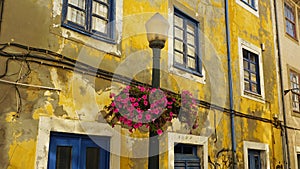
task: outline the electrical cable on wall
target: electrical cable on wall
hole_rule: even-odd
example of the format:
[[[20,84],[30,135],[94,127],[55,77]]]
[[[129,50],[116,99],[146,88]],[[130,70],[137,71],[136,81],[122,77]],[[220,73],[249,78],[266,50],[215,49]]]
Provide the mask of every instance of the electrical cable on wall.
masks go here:
[[[31,71],[29,63],[35,63],[47,66],[55,67],[70,71],[71,71],[107,80],[113,80],[120,83],[125,84],[140,85],[145,86],[149,86],[151,85],[140,82],[119,74],[115,74],[111,72],[102,69],[96,68],[87,64],[67,57],[49,50],[36,48],[22,45],[15,43],[7,43],[3,44],[0,44],[0,57],[7,57],[5,71],[0,77],[0,82],[9,83],[12,82],[1,80],[1,79],[7,75],[7,71],[10,60],[15,60],[25,62],[27,66],[28,70],[21,79],[28,77]],[[218,105],[212,104],[206,101],[201,100],[197,100],[199,107],[217,110],[225,113],[229,115],[231,113],[229,109]],[[234,114],[238,117],[256,120],[263,122],[270,123],[275,125],[278,123],[270,119],[265,118],[247,114],[240,112],[234,110]],[[4,50],[9,46],[15,47],[26,50],[26,53],[12,53]],[[48,90],[61,90],[58,89],[42,86],[33,85],[29,84],[15,83],[17,85],[38,88]],[[286,126],[288,128],[298,130],[300,131],[300,129]],[[169,92],[175,94],[174,92],[168,91]],[[166,91],[166,89],[161,89]]]

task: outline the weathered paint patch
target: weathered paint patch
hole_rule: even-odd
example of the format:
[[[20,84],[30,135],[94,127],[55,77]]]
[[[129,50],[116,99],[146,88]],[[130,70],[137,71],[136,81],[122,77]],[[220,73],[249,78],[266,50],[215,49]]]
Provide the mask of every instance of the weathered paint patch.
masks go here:
[[[9,169],[32,169],[34,168],[35,150],[36,141],[32,139],[30,140],[21,142],[17,142],[15,141],[10,145],[8,155],[9,153],[9,166],[6,168]]]

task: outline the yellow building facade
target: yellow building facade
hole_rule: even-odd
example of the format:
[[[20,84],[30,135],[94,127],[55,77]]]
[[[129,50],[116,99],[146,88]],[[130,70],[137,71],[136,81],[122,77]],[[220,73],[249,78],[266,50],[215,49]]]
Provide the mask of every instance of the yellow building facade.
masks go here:
[[[105,107],[111,103],[110,93],[118,93],[128,85],[151,85],[152,59],[153,54],[148,42],[145,24],[157,11],[167,20],[170,26],[165,47],[161,50],[160,69],[160,85],[162,89],[175,93],[190,92],[197,101],[197,114],[194,118],[198,125],[191,127],[177,117],[165,126],[163,134],[159,135],[159,167],[165,169],[171,169],[197,161],[192,164],[199,168],[251,168],[259,165],[261,169],[280,168],[284,163],[280,122],[276,119],[281,113],[278,77],[273,1],[254,1],[233,0],[229,1],[209,0],[205,1],[201,0],[129,0],[125,1],[113,0],[11,0],[3,2],[0,38],[1,43],[0,54],[0,151],[0,168],[19,169],[72,167],[83,168],[95,165],[101,168],[120,169],[142,169],[148,167],[148,151],[149,133],[147,128],[136,129],[131,132],[125,127],[118,125],[111,127],[105,119]],[[59,164],[59,160],[68,162]],[[94,162],[88,160],[96,158]]]

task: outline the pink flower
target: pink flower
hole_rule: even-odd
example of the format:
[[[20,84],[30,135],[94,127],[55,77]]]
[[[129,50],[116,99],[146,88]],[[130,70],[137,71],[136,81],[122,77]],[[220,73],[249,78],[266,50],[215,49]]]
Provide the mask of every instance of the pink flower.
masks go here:
[[[142,97],[145,101],[147,99],[147,95],[143,95]]]
[[[147,106],[148,104],[148,102],[146,101],[144,101],[144,105]]]
[[[115,107],[115,102],[113,102],[112,101],[111,106]]]
[[[151,115],[149,114],[146,115],[146,120],[150,121],[149,120],[151,119]]]
[[[169,114],[172,119],[173,116],[173,112],[170,112]]]
[[[141,86],[143,87],[140,87],[140,90],[143,92],[146,90],[145,87]]]
[[[140,105],[136,102],[134,103],[133,104],[134,107],[136,107]]]
[[[143,115],[142,117],[142,114],[138,114],[138,118],[139,120],[142,119]]]
[[[136,100],[136,98],[132,97],[130,97],[130,101],[133,102],[137,101]]]
[[[158,135],[162,135],[163,133],[164,132],[160,129],[159,129],[156,131]]]
[[[170,105],[174,104],[172,103],[174,102],[169,102],[168,100],[167,104]]]
[[[116,107],[113,111],[114,113],[118,113],[119,111]]]

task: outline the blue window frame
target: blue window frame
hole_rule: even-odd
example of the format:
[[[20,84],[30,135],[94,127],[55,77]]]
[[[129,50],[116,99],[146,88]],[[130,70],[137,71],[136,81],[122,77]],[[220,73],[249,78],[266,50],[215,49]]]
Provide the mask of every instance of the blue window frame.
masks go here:
[[[257,94],[261,94],[260,82],[259,69],[259,59],[258,55],[243,48],[243,59],[244,77],[244,81],[245,91],[249,91]]]
[[[107,42],[114,43],[115,41],[114,33],[115,25],[114,21],[115,15],[115,0],[63,0],[62,21],[62,26],[92,37],[98,39],[103,40]]]
[[[50,143],[48,161],[48,169],[109,169],[110,153],[106,150],[109,150],[109,137],[101,137],[81,135],[70,134],[60,133],[51,133],[50,138]]]
[[[248,168],[251,169],[261,169],[261,157],[260,152],[262,151],[250,149],[248,151]]]
[[[174,8],[174,42],[173,40],[174,46],[174,56],[173,63],[176,68],[201,76],[201,61],[199,49],[199,24],[197,21],[180,11],[176,8]]]
[[[255,5],[255,1],[257,0],[240,0],[255,10],[257,10]]]
[[[183,144],[177,144],[174,148],[175,157],[174,164],[174,169],[199,169],[201,168],[199,156],[198,158],[197,153],[197,148],[195,145]]]

